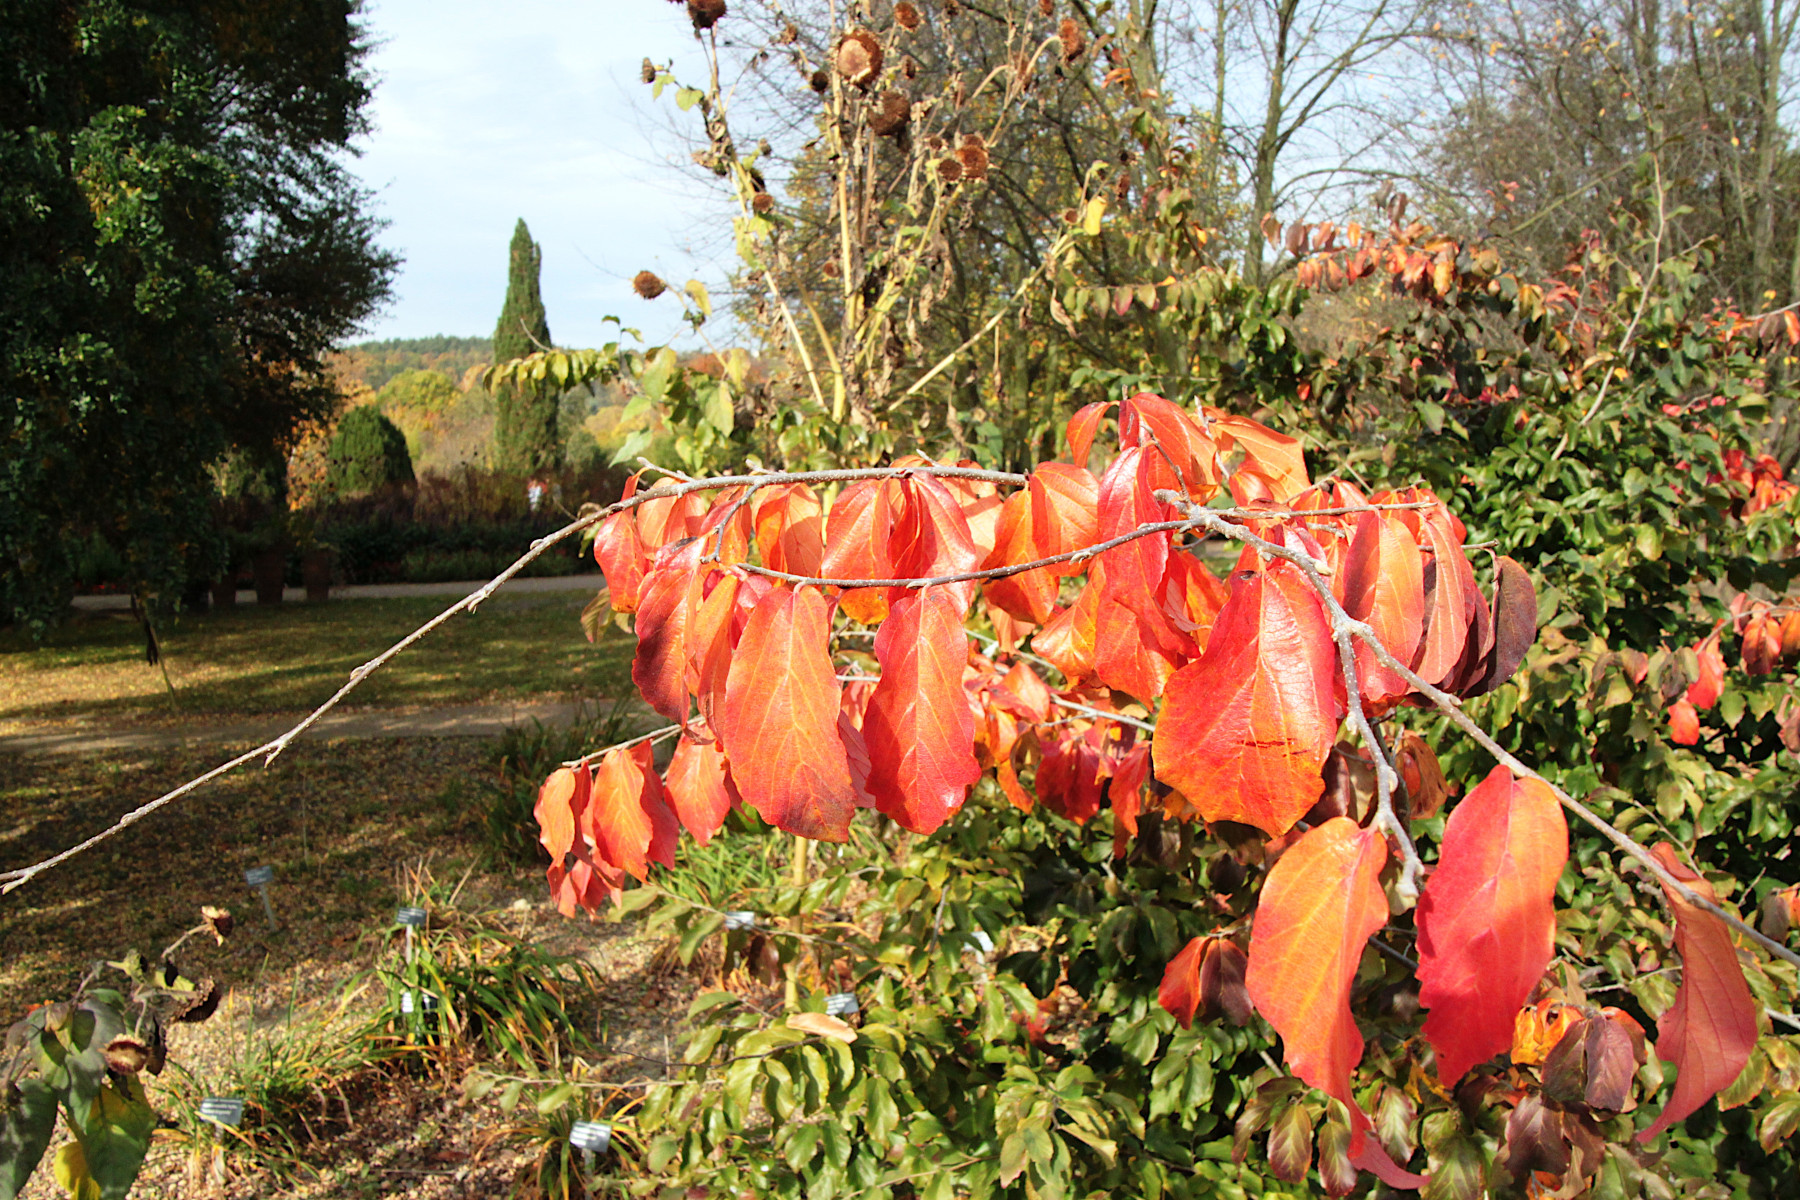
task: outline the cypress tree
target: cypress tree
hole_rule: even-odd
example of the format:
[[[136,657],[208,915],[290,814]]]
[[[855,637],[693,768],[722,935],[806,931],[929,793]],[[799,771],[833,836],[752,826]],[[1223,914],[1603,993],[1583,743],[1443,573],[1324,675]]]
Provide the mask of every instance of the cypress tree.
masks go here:
[[[558,432],[558,398],[549,386],[505,386],[496,391],[496,457],[499,468],[527,475],[557,469],[562,458]],[[540,288],[541,247],[532,241],[524,219],[518,220],[511,243],[508,283],[504,304],[493,338],[493,357],[496,364],[523,357],[551,344]]]

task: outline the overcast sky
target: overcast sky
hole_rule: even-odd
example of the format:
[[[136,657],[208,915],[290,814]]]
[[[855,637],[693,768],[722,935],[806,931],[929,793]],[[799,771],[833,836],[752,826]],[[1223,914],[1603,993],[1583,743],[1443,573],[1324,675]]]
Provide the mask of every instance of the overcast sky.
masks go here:
[[[646,267],[680,282],[696,274],[714,284],[721,273],[697,262],[681,224],[703,202],[692,174],[667,165],[686,152],[668,126],[673,105],[654,102],[638,78],[642,59],[674,60],[681,76],[698,79],[702,61],[683,8],[638,0],[369,0],[364,16],[377,43],[370,65],[378,79],[372,111],[375,128],[354,168],[375,194],[375,210],[390,223],[381,240],[406,259],[387,310],[372,320],[367,336],[491,335],[504,296],[508,244],[516,218],[524,217],[544,253],[542,287],[552,338],[563,346],[592,346],[617,335],[601,318],[616,315],[657,343],[676,331],[680,310],[668,299],[650,305],[630,293],[629,278]]]

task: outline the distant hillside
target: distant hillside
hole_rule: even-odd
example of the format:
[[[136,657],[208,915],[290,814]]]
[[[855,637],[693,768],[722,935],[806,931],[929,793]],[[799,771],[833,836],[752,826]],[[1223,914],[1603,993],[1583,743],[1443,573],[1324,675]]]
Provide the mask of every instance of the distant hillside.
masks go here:
[[[441,372],[458,384],[471,366],[486,366],[491,361],[492,343],[490,338],[439,335],[433,337],[371,341],[345,347],[333,356],[333,366],[344,383],[360,382],[376,392],[396,375],[409,370],[427,369]]]

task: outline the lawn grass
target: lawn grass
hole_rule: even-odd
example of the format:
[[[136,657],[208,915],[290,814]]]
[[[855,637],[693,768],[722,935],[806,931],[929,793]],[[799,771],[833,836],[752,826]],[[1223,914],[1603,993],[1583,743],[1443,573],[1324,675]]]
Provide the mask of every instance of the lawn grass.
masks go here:
[[[177,695],[172,702],[158,668],[146,664],[140,627],[123,613],[79,613],[36,646],[15,630],[0,631],[0,730],[81,716],[113,721],[227,712],[248,713],[310,709],[325,699],[359,666],[450,605],[447,598],[346,600],[322,605],[249,606],[182,616],[159,629],[165,661]],[[613,697],[629,686],[630,639],[613,632],[597,647],[583,638],[577,616],[591,597],[579,591],[495,596],[472,615],[460,615],[364,683],[348,703],[385,706],[487,703],[550,698]]]

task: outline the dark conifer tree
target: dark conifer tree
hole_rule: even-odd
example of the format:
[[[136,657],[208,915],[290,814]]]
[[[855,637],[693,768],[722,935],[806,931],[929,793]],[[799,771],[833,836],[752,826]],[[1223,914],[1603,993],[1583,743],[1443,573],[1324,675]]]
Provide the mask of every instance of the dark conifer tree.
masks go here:
[[[529,475],[556,469],[561,463],[561,446],[558,434],[558,398],[551,388],[503,386],[496,392],[496,464],[502,469]],[[518,220],[511,243],[507,292],[493,340],[493,354],[496,364],[523,357],[552,344],[540,292],[541,247],[532,241],[525,220]]]

